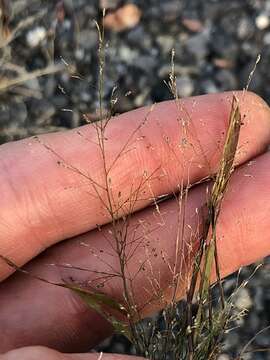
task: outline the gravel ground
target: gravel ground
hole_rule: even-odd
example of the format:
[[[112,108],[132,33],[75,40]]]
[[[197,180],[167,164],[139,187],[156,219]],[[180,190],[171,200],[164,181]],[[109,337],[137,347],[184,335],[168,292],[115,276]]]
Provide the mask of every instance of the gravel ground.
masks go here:
[[[98,100],[96,85],[98,72],[97,49],[97,33],[93,19],[100,19],[102,6],[108,7],[107,30],[106,38],[108,42],[105,90],[107,103],[115,83],[118,87],[116,112],[120,113],[144,105],[172,98],[164,83],[170,71],[170,51],[175,48],[175,67],[179,94],[183,97],[243,88],[259,53],[261,60],[253,77],[250,87],[270,103],[269,70],[270,42],[270,0],[165,0],[132,1],[108,0],[93,1],[87,0],[46,1],[38,0],[2,0],[6,7],[0,23],[0,44],[7,39],[11,31],[19,25],[13,41],[0,49],[0,143],[44,132],[76,127],[84,122],[82,114],[87,113],[95,116]],[[251,337],[270,324],[270,259],[265,259],[264,264],[251,279],[246,287],[239,292],[237,302],[238,309],[249,308],[249,314],[238,322],[238,328],[228,334],[225,341],[223,360],[236,355]],[[52,75],[31,79],[16,87],[1,88],[3,81],[26,75],[25,71],[36,71],[51,66],[52,63],[66,64],[64,70]],[[103,345],[108,351],[129,352],[131,347],[126,343],[115,338]],[[266,331],[255,337],[252,348],[270,347],[270,333]],[[247,354],[246,359],[270,359],[270,353],[259,352]],[[253,272],[255,265],[242,270],[241,276],[244,280]],[[230,277],[226,284],[228,290],[234,286],[236,277]],[[135,6],[124,7],[127,3]],[[78,73],[80,77],[74,78]]]

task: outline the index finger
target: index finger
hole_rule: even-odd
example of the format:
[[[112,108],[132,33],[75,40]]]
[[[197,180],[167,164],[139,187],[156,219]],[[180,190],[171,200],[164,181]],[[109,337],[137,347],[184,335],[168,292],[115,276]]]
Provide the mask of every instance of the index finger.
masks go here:
[[[130,209],[134,211],[147,206],[155,197],[175,191],[182,185],[195,182],[214,172],[217,166],[225,137],[231,105],[232,93],[202,96],[181,100],[180,106],[174,101],[157,104],[152,111],[149,107],[136,110],[119,116],[109,122],[104,138],[104,152],[100,151],[99,140],[94,127],[89,125],[76,130],[40,136],[39,141],[32,138],[0,146],[0,188],[1,192],[0,245],[0,253],[21,266],[48,247],[66,238],[74,236],[92,229],[111,220],[111,216],[106,209],[108,202],[108,185],[111,198],[115,199],[122,204],[122,208],[130,206],[129,198],[135,195],[135,200]],[[241,111],[244,121],[239,142],[238,163],[243,162],[263,151],[270,139],[270,115],[268,106],[256,95],[247,92],[243,98],[242,93],[238,93]],[[1,262],[0,267],[0,278],[6,278],[12,270]]]

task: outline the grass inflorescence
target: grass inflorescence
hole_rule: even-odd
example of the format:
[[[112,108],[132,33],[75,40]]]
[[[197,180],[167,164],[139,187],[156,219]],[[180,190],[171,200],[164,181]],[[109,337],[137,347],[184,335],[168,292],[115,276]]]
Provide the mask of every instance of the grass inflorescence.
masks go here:
[[[65,287],[80,296],[86,304],[108,320],[116,332],[126,336],[134,346],[137,354],[152,360],[179,360],[183,359],[196,360],[216,359],[221,351],[223,337],[235,315],[233,311],[233,297],[225,298],[219,268],[217,245],[217,224],[222,208],[222,201],[226,192],[234,167],[236,154],[242,119],[237,96],[233,97],[225,142],[216,174],[206,179],[211,185],[207,186],[207,199],[203,207],[204,216],[199,244],[194,255],[194,249],[190,247],[190,271],[185,292],[185,301],[179,304],[179,287],[182,283],[183,260],[180,256],[186,223],[185,214],[191,184],[186,184],[180,179],[178,190],[174,194],[157,197],[153,194],[151,199],[157,220],[156,228],[161,227],[162,215],[160,208],[161,202],[169,197],[175,198],[178,208],[177,239],[170,239],[175,245],[175,257],[172,262],[166,255],[166,248],[161,257],[169,269],[171,280],[167,285],[169,296],[164,290],[151,264],[151,258],[148,254],[147,246],[148,236],[153,229],[143,231],[144,236],[136,238],[137,229],[145,225],[140,223],[134,225],[131,215],[137,208],[137,203],[141,201],[145,189],[151,188],[151,181],[156,175],[158,169],[150,173],[145,172],[137,186],[131,185],[128,197],[123,197],[120,191],[115,196],[111,175],[113,169],[119,160],[134,144],[134,138],[139,136],[140,131],[147,122],[155,106],[150,108],[145,117],[128,138],[114,160],[109,162],[106,156],[107,130],[114,113],[114,106],[117,101],[115,89],[112,93],[109,110],[103,105],[106,59],[104,26],[96,24],[99,38],[98,54],[99,62],[98,98],[99,102],[99,121],[91,121],[86,114],[85,118],[95,132],[102,161],[103,180],[101,185],[75,166],[68,164],[47,144],[37,137],[38,141],[48,150],[58,157],[59,164],[85,178],[107,214],[111,227],[108,240],[118,264],[117,269],[110,272],[98,273],[96,278],[92,280],[93,286],[85,287],[75,283],[53,283],[41,278],[38,279],[57,286]],[[134,283],[138,274],[145,271],[148,267],[147,279],[152,295],[146,304],[137,305]],[[54,66],[38,73],[22,74],[18,77],[0,82],[0,92],[34,76],[42,75],[57,70]],[[174,71],[174,50],[172,56],[171,71],[167,85],[173,96],[177,109],[184,111],[177,91],[176,78]],[[103,287],[116,278],[120,281],[123,292],[122,299],[117,299],[102,291]],[[140,247],[145,249],[145,258],[139,263],[135,273],[130,272],[129,263]],[[143,319],[143,309],[153,303],[157,304],[157,308],[164,308],[158,317]],[[187,123],[181,122],[181,143],[183,147],[189,146]],[[0,44],[0,48],[10,41],[15,34],[5,30],[6,37]],[[25,270],[20,269],[8,259],[1,257],[10,266],[29,275]],[[216,280],[218,295],[213,296],[213,275]],[[64,264],[56,264],[61,267],[68,266]],[[102,233],[104,228],[97,226]],[[73,266],[77,270],[85,270],[80,268]],[[78,136],[85,136],[79,131]],[[155,254],[155,249],[150,250]]]

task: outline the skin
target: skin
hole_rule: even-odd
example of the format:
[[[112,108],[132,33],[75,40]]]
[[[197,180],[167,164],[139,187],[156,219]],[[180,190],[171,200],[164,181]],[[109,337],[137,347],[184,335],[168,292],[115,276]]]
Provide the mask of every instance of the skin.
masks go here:
[[[100,271],[109,271],[108,263],[117,269],[118,265],[116,257],[112,257],[110,245],[103,236],[111,231],[109,223],[100,232],[95,226],[108,223],[110,218],[104,209],[104,173],[99,149],[96,145],[96,133],[92,125],[77,129],[63,133],[43,135],[39,140],[28,139],[0,146],[0,187],[1,193],[0,238],[0,253],[32,273],[53,281],[73,280],[85,284],[95,280],[96,275],[92,272],[85,272],[47,266],[53,263],[70,263],[75,266],[88,267]],[[117,199],[121,190],[121,201],[129,198],[131,189],[138,189],[139,199],[131,210],[136,212],[131,221],[131,227],[144,222],[149,232],[150,249],[154,248],[158,256],[150,255],[151,265],[146,265],[145,271],[139,273],[134,282],[134,297],[139,307],[149,300],[150,279],[157,278],[168,299],[170,294],[168,287],[172,276],[168,267],[174,260],[177,235],[178,208],[175,200],[168,200],[159,204],[159,214],[151,205],[153,197],[177,191],[179,184],[193,184],[214,173],[218,166],[228,123],[232,93],[225,94],[202,96],[183,100],[181,109],[177,108],[175,102],[165,102],[157,105],[151,110],[144,108],[124,114],[110,122],[106,131],[106,157],[110,174],[113,198]],[[86,307],[78,297],[69,291],[43,283],[19,273],[12,274],[13,270],[4,261],[0,261],[0,328],[1,337],[0,359],[98,359],[100,354],[67,354],[86,351],[110,334],[111,329],[108,323]],[[224,200],[218,226],[218,246],[221,276],[226,276],[244,265],[250,264],[270,253],[269,237],[270,201],[269,189],[270,173],[270,154],[264,152],[270,140],[270,112],[268,106],[255,94],[238,92],[240,107],[243,120],[236,163],[240,165],[234,173]],[[206,200],[206,184],[200,184],[190,190],[186,210],[186,226],[179,244],[181,278],[177,293],[178,298],[184,296],[188,281],[190,259],[192,255],[190,248],[196,247],[201,229],[199,212]],[[104,285],[103,291],[120,300],[123,292],[122,284],[117,278]],[[140,246],[128,264],[130,273],[136,272],[141,260],[147,257],[145,248]],[[155,302],[142,309],[142,317],[152,313],[162,305]],[[102,261],[97,257],[90,256],[86,248],[80,245],[82,241],[98,253],[102,252]],[[145,171],[153,176],[140,187]],[[138,235],[145,236],[145,228],[139,227]],[[166,251],[165,263],[160,255],[162,249]],[[185,130],[181,127],[183,118],[188,124]],[[115,359],[112,355],[104,355],[102,359]],[[123,150],[124,155],[118,159],[117,154]],[[126,147],[127,139],[132,139]],[[164,224],[157,227],[157,222]]]

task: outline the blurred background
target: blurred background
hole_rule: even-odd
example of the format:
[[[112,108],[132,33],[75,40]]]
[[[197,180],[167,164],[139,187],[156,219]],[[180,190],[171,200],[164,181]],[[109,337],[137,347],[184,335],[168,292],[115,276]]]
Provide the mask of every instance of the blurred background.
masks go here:
[[[105,24],[106,32],[106,60],[104,89],[105,97],[105,108],[109,106],[110,95],[115,85],[118,100],[114,112],[121,113],[145,105],[173,98],[165,84],[171,69],[171,49],[175,49],[175,69],[178,93],[182,97],[244,88],[259,53],[261,58],[249,87],[270,103],[270,57],[270,0],[146,0],[129,1],[113,0],[0,0],[0,144],[9,141],[40,133],[76,127],[84,123],[83,114],[87,114],[92,119],[97,119],[98,95],[97,87],[98,71],[98,36],[94,20],[101,21],[102,9],[106,8]],[[270,260],[264,258],[262,267],[253,275],[248,284],[237,294],[236,307],[240,310],[249,309],[248,314],[236,323],[236,328],[227,334],[221,360],[235,358],[250,339],[257,334],[249,350],[270,348],[270,330],[259,332],[270,324]],[[130,345],[123,339],[116,337],[103,343],[103,350],[115,352],[132,352]],[[270,359],[270,352],[255,351],[246,355],[245,359]],[[256,265],[241,270],[240,279],[247,279],[253,272]],[[225,291],[231,291],[236,283],[236,276],[231,276],[225,283]]]

